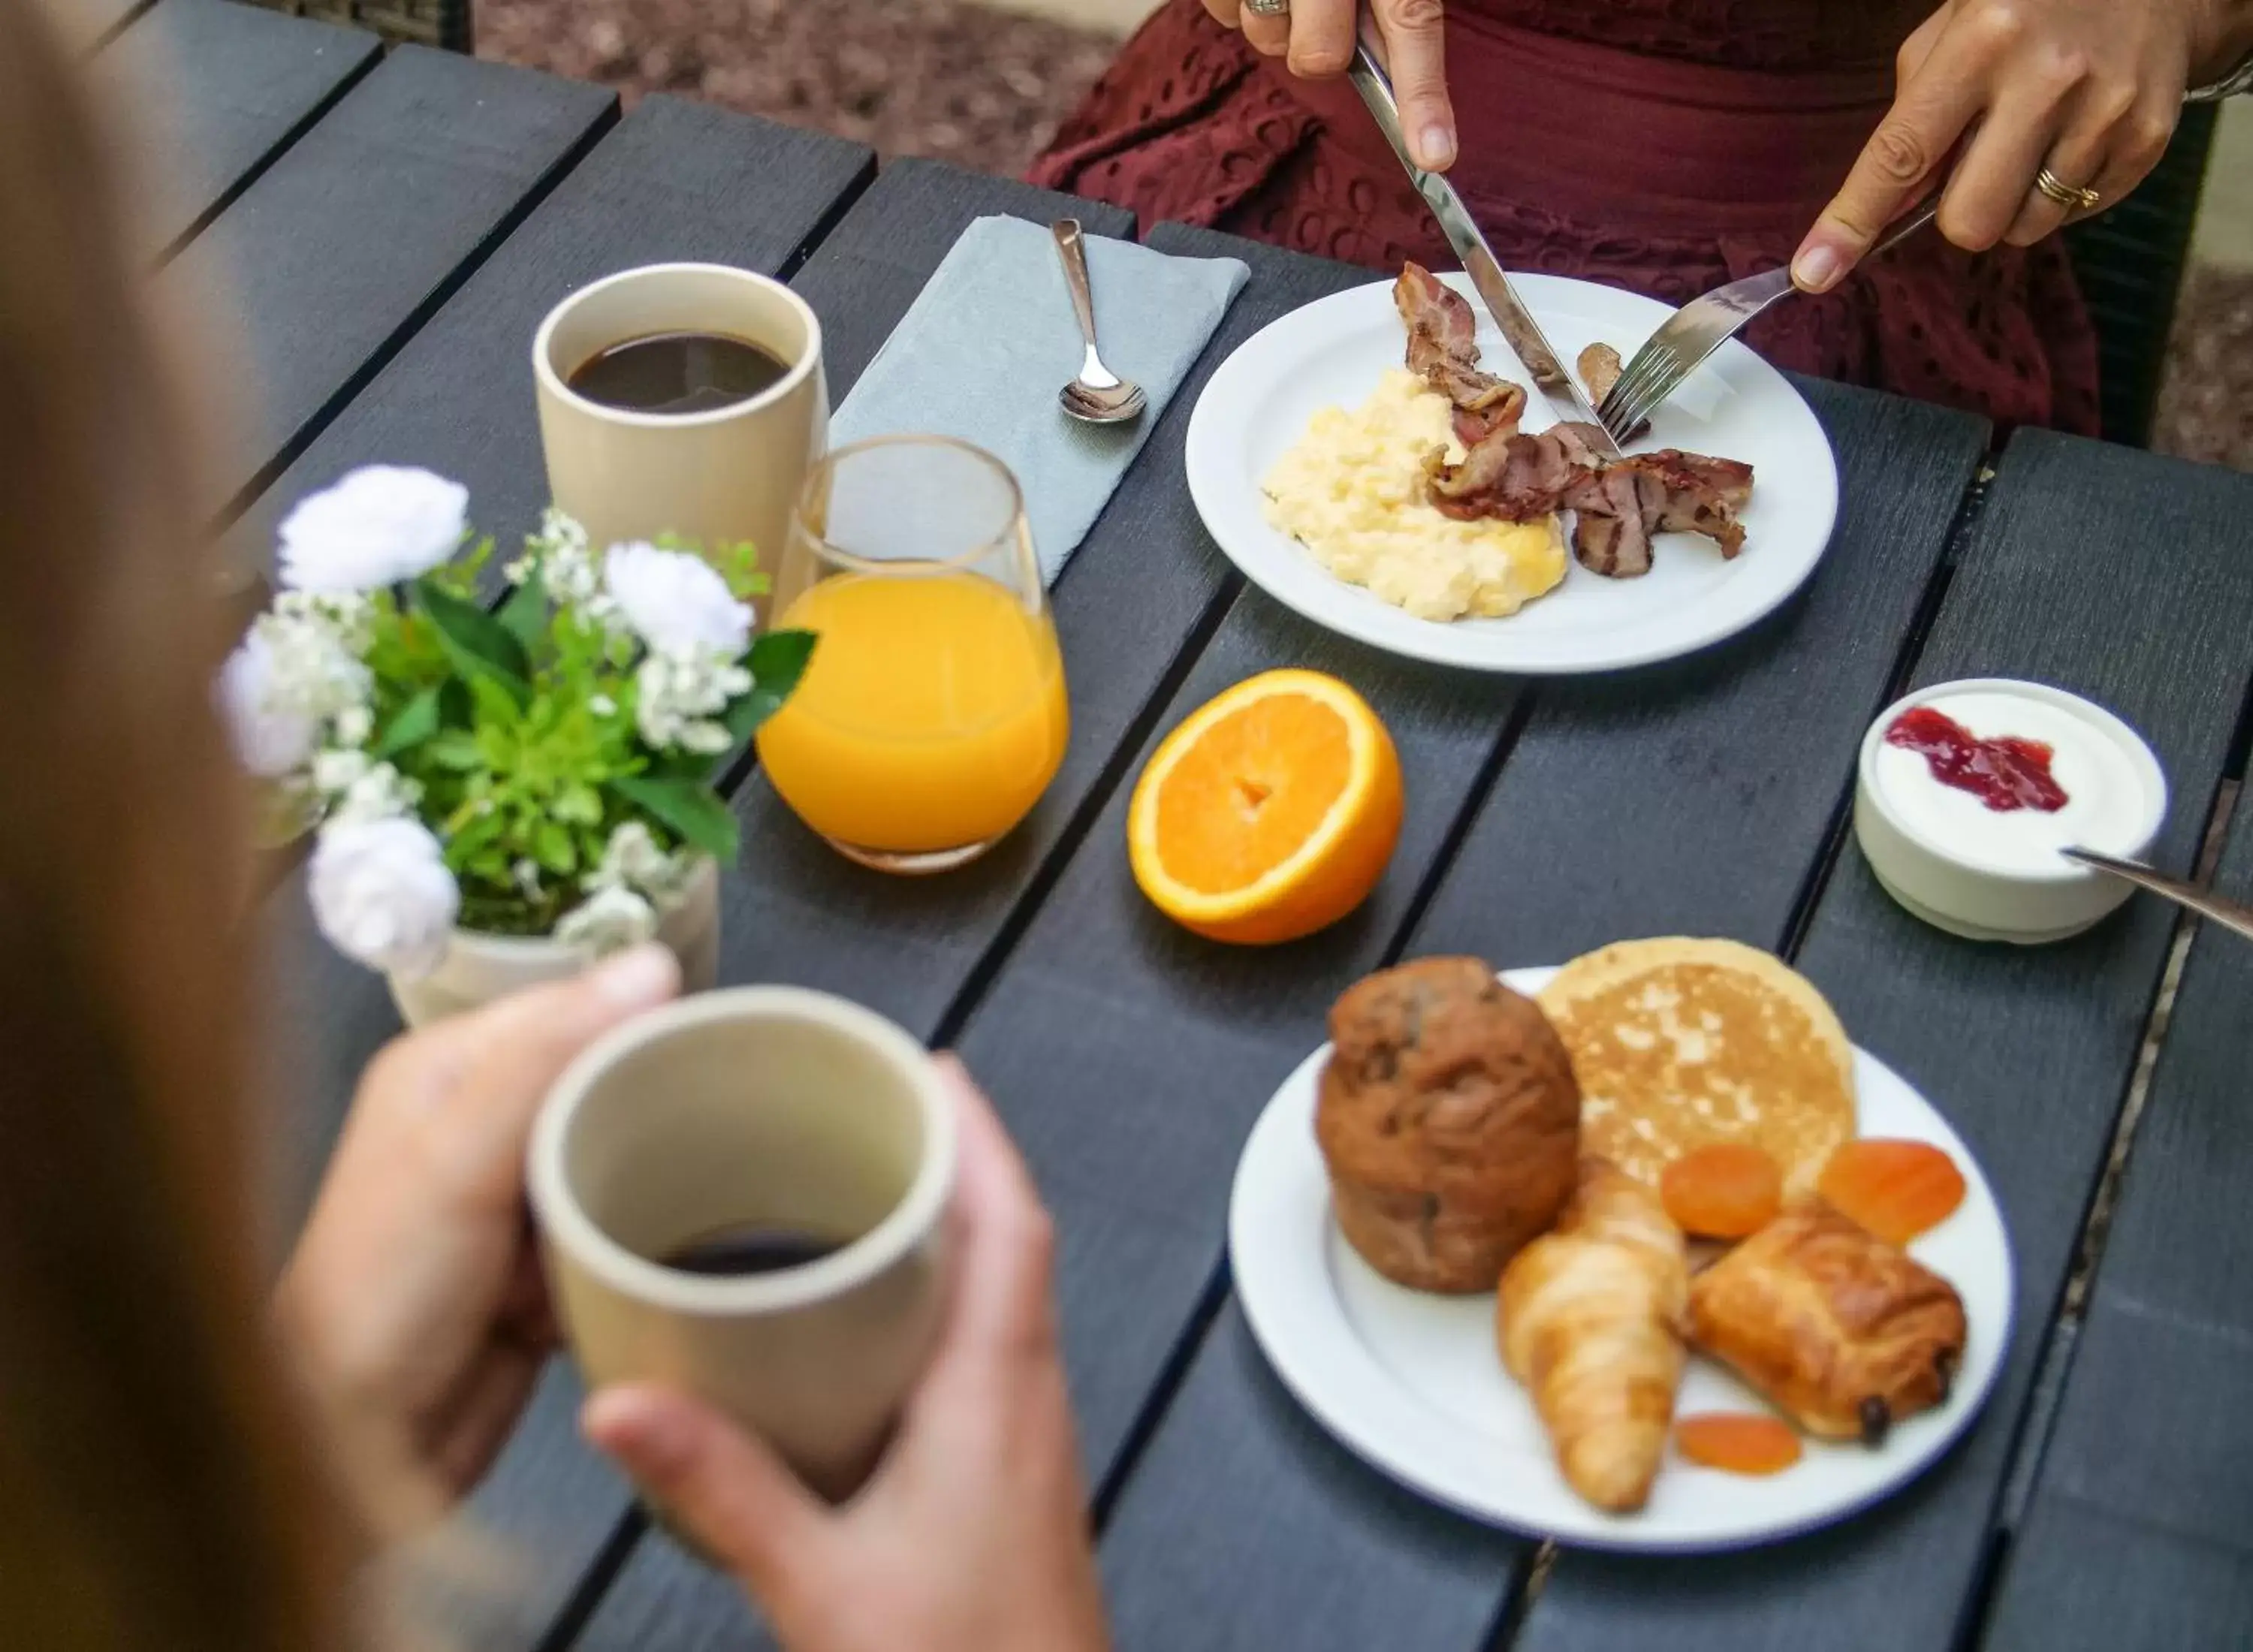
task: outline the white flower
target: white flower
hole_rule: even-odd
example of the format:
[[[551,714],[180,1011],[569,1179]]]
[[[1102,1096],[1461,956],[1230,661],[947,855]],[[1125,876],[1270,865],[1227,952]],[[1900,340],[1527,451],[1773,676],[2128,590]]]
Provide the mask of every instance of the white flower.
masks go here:
[[[658,916],[649,902],[638,894],[616,885],[600,889],[559,920],[553,933],[558,942],[597,958],[634,944],[654,936]]]
[[[270,665],[269,702],[326,723],[355,708],[366,705],[373,691],[373,674],[340,631],[325,618],[276,613],[261,617],[253,631],[265,641]]]
[[[364,657],[373,638],[374,607],[372,599],[365,593],[282,590],[276,595],[269,617],[274,620],[310,627],[329,635],[338,646],[354,658]]]
[[[700,556],[661,549],[645,542],[610,547],[604,562],[604,589],[634,631],[654,651],[707,651],[740,658],[749,645],[751,609],[733,596],[721,575]]]
[[[371,762],[365,753],[357,749],[329,749],[319,753],[313,762],[311,777],[315,789],[325,796],[333,796],[345,792],[370,770]]]
[[[753,685],[750,673],[719,652],[652,650],[637,670],[637,726],[645,742],[657,750],[675,747],[693,753],[714,755],[728,750],[735,741],[724,725],[715,720],[734,698],[748,692]]]
[[[511,865],[511,876],[519,890],[527,901],[538,901],[542,892],[542,871],[537,862],[529,857],[520,857]]]
[[[589,710],[596,716],[606,718],[615,715],[617,709],[617,702],[608,694],[597,693],[591,695],[587,702]]]
[[[421,784],[402,776],[391,763],[384,763],[369,765],[330,802],[328,820],[334,825],[368,822],[413,814],[422,793]],[[328,753],[324,757],[333,756],[361,756],[355,754]],[[316,763],[316,782],[319,783],[319,763]]]
[[[364,704],[348,707],[336,716],[334,727],[334,735],[338,742],[345,746],[357,747],[364,745],[373,732],[373,717],[372,709]]]
[[[624,887],[638,890],[661,910],[669,910],[680,903],[699,857],[691,850],[670,856],[661,849],[644,822],[629,821],[614,829],[597,867],[584,882],[589,890]]]
[[[330,825],[319,835],[310,862],[308,892],[320,931],[341,952],[362,963],[411,979],[434,970],[445,953],[459,906],[459,891],[436,838],[418,821],[405,817]]]
[[[293,589],[317,593],[365,592],[415,577],[450,558],[466,533],[467,488],[421,469],[371,465],[354,471],[331,487],[302,499],[280,526],[282,583]]]
[[[276,780],[297,771],[312,756],[320,721],[280,693],[273,644],[264,633],[255,628],[231,654],[221,671],[217,687],[220,708],[239,760],[251,774]]]

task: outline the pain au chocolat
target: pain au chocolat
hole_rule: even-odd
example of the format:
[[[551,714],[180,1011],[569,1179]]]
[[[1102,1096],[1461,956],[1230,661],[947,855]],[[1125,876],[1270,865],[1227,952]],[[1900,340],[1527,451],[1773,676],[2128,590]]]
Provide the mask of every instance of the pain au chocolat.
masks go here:
[[[1727,1364],[1812,1435],[1880,1444],[1894,1424],[1944,1403],[1965,1350],[1969,1326],[1962,1300],[1950,1282],[1815,1197],[1801,1200],[1697,1276],[1690,1287],[1690,1330],[1693,1346]]]
[[[1576,1185],[1580,1103],[1567,1052],[1536,1004],[1507,988],[1484,962],[1466,957],[1418,959],[1361,980],[1338,999],[1329,1018],[1334,1049],[1320,1079],[1315,1133],[1329,1169],[1337,1223],[1357,1253],[1384,1277],[1412,1288],[1458,1293],[1492,1290],[1510,1258],[1553,1223]]]

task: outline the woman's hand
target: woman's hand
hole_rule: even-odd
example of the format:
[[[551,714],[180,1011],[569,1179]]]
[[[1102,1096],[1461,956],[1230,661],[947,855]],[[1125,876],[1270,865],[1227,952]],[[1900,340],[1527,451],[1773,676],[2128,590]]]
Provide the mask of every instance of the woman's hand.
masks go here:
[[[1420,166],[1440,172],[1452,164],[1457,154],[1456,128],[1444,75],[1443,0],[1370,0],[1386,50],[1386,66],[1399,105],[1402,126]],[[1240,29],[1249,45],[1267,56],[1285,56],[1290,72],[1303,78],[1323,79],[1343,74],[1353,58],[1361,0],[1285,0],[1275,10],[1259,10],[1263,0],[1202,0],[1207,10],[1224,26]]]
[[[2132,191],[2165,152],[2193,75],[2223,72],[2246,48],[2249,8],[2243,0],[1948,0],[1900,49],[1896,101],[1796,255],[1792,273],[1803,290],[1826,291],[1846,275],[1893,220],[1916,202],[1956,156],[1937,224],[1955,244],[1978,252],[2005,240],[2024,247],[2045,238],[2068,220],[2068,208],[2038,192],[2035,179],[2044,166],[2069,190],[2093,189],[2107,206]]]
[[[276,1321],[320,1408],[373,1495],[439,1494],[429,1507],[391,1507],[401,1521],[436,1513],[481,1476],[506,1440],[556,1338],[523,1196],[523,1168],[532,1121],[553,1082],[579,1049],[614,1024],[674,996],[680,976],[672,953],[652,944],[577,978],[531,990],[400,1038],[380,1053],[366,1072],[317,1202],[276,1294]]]
[[[1087,1530],[1086,1503],[1050,1298],[1053,1230],[1001,1123],[958,1066],[945,1063],[961,1119],[954,1233],[957,1275],[942,1341],[874,1478],[848,1505],[835,1509],[813,1496],[765,1447],[715,1412],[681,1394],[647,1384],[606,1388],[587,1404],[584,1429],[760,1600],[789,1652],[1100,1652],[1108,1643]]]

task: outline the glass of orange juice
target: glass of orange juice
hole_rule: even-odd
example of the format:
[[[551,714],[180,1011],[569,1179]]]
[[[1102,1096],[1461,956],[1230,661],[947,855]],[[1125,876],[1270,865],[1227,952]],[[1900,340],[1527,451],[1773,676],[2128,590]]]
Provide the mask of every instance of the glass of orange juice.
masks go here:
[[[884,871],[927,874],[971,861],[1024,819],[1058,770],[1067,743],[1068,715],[1061,659],[1019,488],[1006,465],[981,450],[946,436],[904,436],[864,440],[834,451],[810,471],[792,524],[786,576],[813,581],[788,600],[778,624],[818,633],[813,656],[794,694],[757,734],[758,759],[778,793],[806,824],[850,859]]]

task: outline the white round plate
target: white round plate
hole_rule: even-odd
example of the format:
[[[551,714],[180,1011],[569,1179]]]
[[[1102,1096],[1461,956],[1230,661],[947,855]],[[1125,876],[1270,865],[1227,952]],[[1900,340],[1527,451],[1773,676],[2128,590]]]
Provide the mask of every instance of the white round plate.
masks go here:
[[[1946,1405],[1895,1425],[1882,1448],[1806,1439],[1802,1461],[1771,1478],[1745,1477],[1691,1465],[1670,1448],[1647,1507],[1633,1515],[1608,1516],[1582,1501],[1563,1480],[1530,1398],[1502,1366],[1496,1341],[1496,1295],[1452,1297],[1410,1291],[1383,1279],[1350,1249],[1331,1219],[1328,1180],[1314,1132],[1317,1078],[1329,1049],[1317,1049],[1281,1086],[1258,1120],[1240,1161],[1231,1200],[1230,1246],[1236,1289],[1253,1333],[1286,1386],[1336,1439],[1381,1472],[1435,1501],[1495,1525],[1580,1546],[1657,1552],[1706,1552],[1770,1542],[1827,1524],[1879,1501],[1914,1478],[1948,1449],[1986,1399],[2008,1344],[2014,1303],[2011,1250],[1991,1190],[1969,1151],[1933,1107],[1867,1051],[1856,1050],[1859,1134],[1924,1140],[1944,1148],[1965,1175],[1967,1195],[1955,1215],[1912,1244],[1914,1256],[1952,1282],[1965,1305],[1969,1330],[1965,1362]],[[1718,1364],[1693,1353],[1677,1402],[1677,1417],[1713,1411],[1767,1411],[1764,1402]],[[1504,980],[1530,995],[1553,970],[1509,971]]]
[[[1533,674],[1587,673],[1648,664],[1707,647],[1749,626],[1781,604],[1807,579],[1829,543],[1838,508],[1838,479],[1831,448],[1816,416],[1782,374],[1739,342],[1727,343],[1683,383],[1633,450],[1673,448],[1747,462],[1756,469],[1743,551],[1729,561],[1711,541],[1682,533],[1659,536],[1651,572],[1636,580],[1608,580],[1573,563],[1558,589],[1506,618],[1435,622],[1417,618],[1332,575],[1264,516],[1261,483],[1323,406],[1359,406],[1387,368],[1402,366],[1406,340],[1387,281],[1332,295],[1282,317],[1245,342],[1215,371],[1194,409],[1185,448],[1189,486],[1209,532],[1238,568],[1276,599],[1320,625],[1398,654],[1474,669]],[[1512,283],[1568,363],[1590,342],[1610,341],[1626,357],[1671,313],[1657,301],[1589,282],[1542,275],[1512,275]],[[1482,366],[1530,386],[1531,378],[1475,301]],[[1555,422],[1539,394],[1531,395],[1524,424],[1531,431]],[[1457,272],[1444,278],[1468,296],[1468,279]]]

